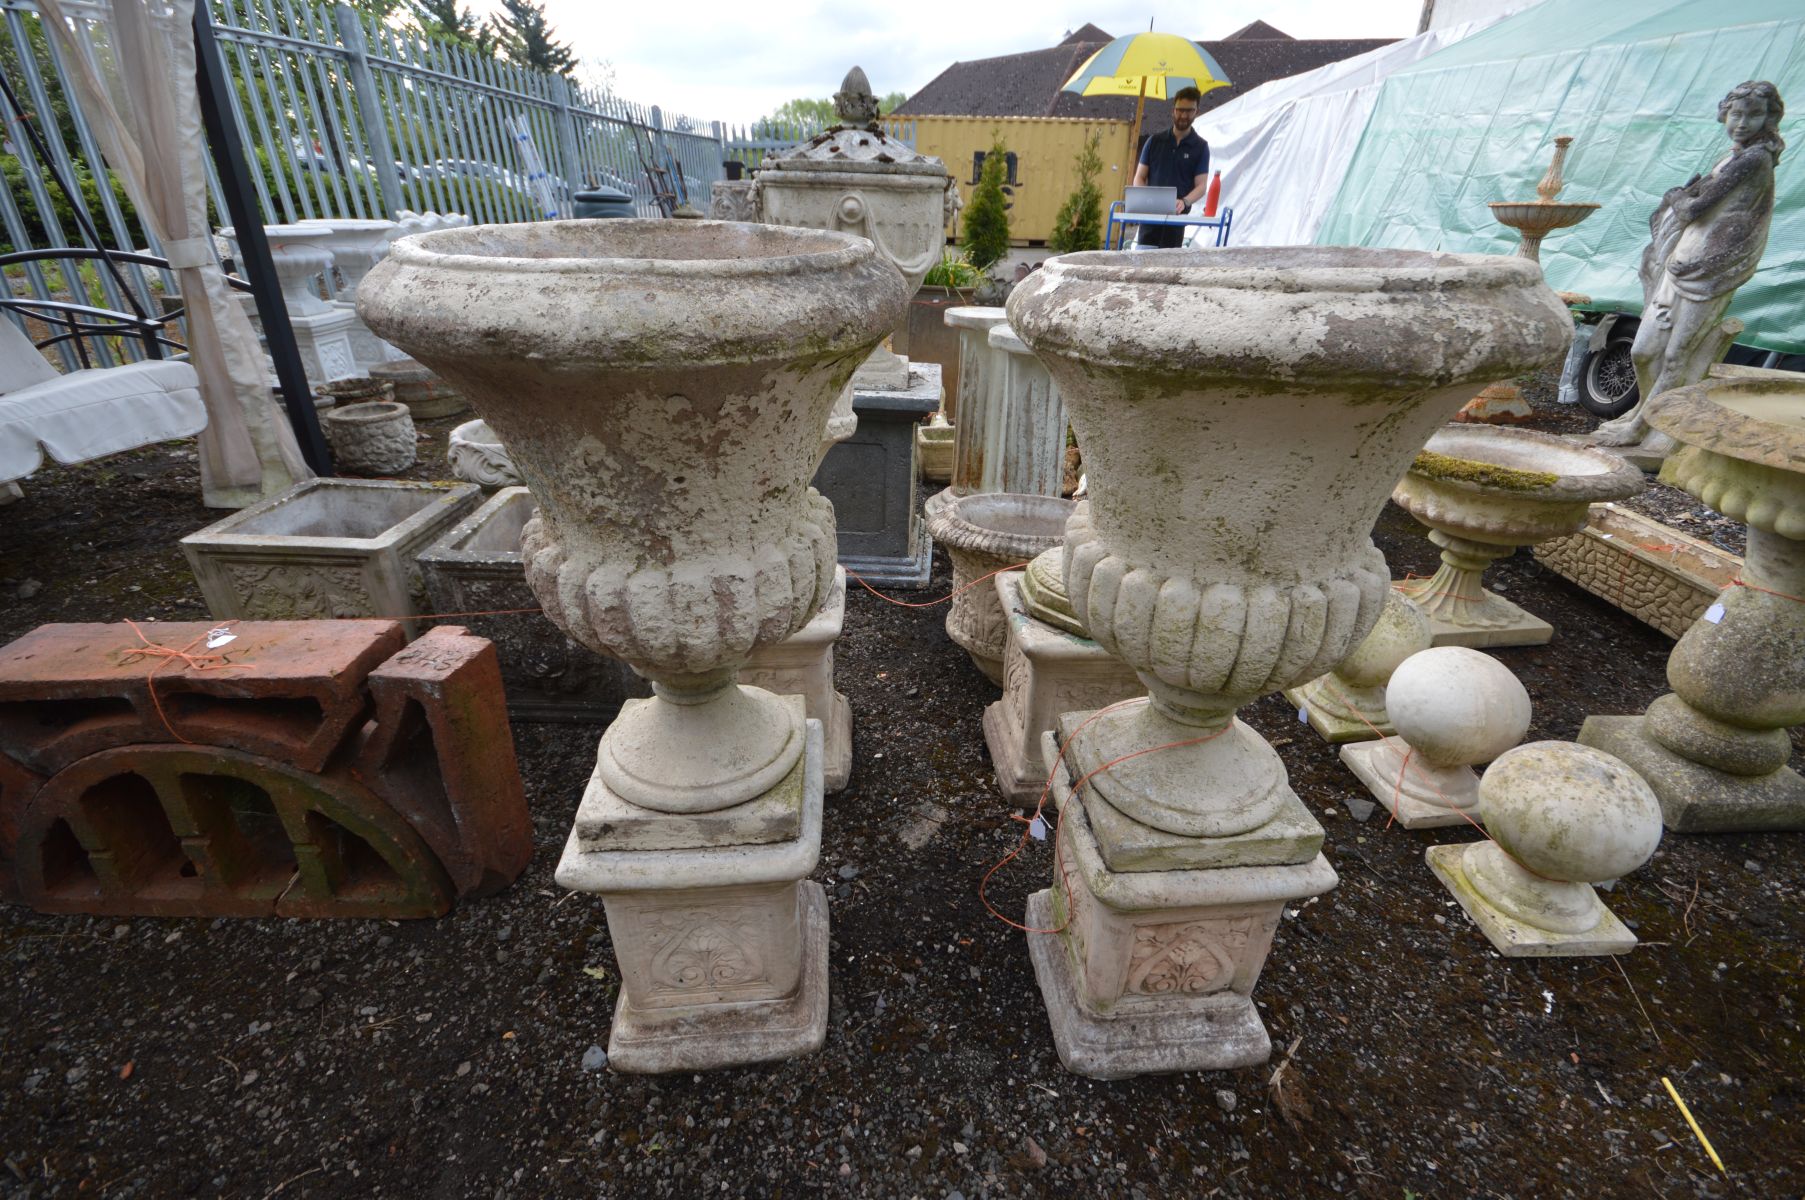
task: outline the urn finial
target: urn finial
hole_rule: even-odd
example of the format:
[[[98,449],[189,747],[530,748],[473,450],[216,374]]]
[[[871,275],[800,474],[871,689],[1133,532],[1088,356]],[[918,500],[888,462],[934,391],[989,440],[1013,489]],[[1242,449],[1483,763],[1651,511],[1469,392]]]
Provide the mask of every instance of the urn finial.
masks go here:
[[[845,125],[859,125],[874,126],[879,114],[879,104],[861,67],[855,65],[846,75],[839,90],[834,96],[835,109],[840,122]]]

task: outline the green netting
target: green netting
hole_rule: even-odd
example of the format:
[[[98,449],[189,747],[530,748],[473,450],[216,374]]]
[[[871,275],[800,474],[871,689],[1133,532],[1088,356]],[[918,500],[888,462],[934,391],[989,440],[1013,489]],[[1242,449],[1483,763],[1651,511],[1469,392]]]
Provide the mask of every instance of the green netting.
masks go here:
[[[1603,207],[1581,225],[1549,235],[1540,253],[1551,286],[1591,296],[1595,308],[1639,312],[1643,299],[1636,268],[1649,235],[1647,220],[1664,191],[1709,168],[1731,148],[1715,111],[1722,94],[1746,79],[1768,79],[1805,114],[1805,6],[1798,0],[1669,0],[1610,6],[1596,0],[1549,0],[1388,77],[1317,241],[1330,244],[1509,253],[1517,235],[1493,221],[1487,201],[1533,199],[1558,134],[1573,135],[1561,200],[1600,202]],[[1766,349],[1805,354],[1805,122],[1790,112],[1779,128],[1792,144],[1778,163],[1776,208],[1765,256],[1730,311],[1748,326],[1739,341]]]

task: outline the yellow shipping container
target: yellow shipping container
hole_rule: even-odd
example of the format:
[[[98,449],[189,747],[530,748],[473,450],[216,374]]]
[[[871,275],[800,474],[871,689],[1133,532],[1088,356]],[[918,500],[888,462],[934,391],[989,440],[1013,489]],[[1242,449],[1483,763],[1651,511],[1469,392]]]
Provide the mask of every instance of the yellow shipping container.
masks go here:
[[[1049,237],[1059,210],[1077,183],[1075,161],[1091,131],[1101,132],[1099,150],[1104,166],[1098,181],[1104,214],[1110,203],[1121,197],[1130,133],[1128,122],[1064,118],[921,115],[908,118],[915,126],[914,149],[943,159],[967,204],[978,178],[979,160],[999,133],[1010,159],[1005,188],[1012,241],[1016,244],[1043,244]]]

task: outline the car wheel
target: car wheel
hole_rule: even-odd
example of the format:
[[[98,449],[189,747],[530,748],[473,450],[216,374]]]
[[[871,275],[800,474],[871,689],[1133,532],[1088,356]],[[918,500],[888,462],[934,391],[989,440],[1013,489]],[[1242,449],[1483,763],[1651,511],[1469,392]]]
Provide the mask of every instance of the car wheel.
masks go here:
[[[1584,408],[1601,419],[1612,419],[1629,411],[1639,400],[1639,390],[1631,350],[1635,335],[1634,327],[1610,332],[1603,346],[1588,352],[1580,367],[1579,401]]]

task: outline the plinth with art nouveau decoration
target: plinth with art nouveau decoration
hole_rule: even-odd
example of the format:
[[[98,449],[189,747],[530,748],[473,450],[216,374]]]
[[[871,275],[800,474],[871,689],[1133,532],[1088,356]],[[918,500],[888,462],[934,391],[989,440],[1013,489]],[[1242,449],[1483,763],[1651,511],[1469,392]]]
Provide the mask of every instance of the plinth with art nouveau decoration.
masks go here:
[[[1547,362],[1564,351],[1570,321],[1534,265],[1521,260],[1404,251],[1309,247],[1070,255],[1052,260],[1017,287],[1008,304],[1010,325],[1046,364],[1065,399],[1087,469],[1091,495],[1067,524],[1066,589],[1073,609],[1097,643],[1133,667],[1150,695],[1095,716],[1065,714],[1057,735],[1066,748],[1055,783],[1062,806],[1054,886],[1029,898],[1028,917],[1030,946],[1061,1058],[1069,1070],[1100,1077],[1260,1063],[1271,1047],[1250,995],[1285,904],[1333,888],[1337,877],[1321,854],[1322,828],[1290,790],[1277,752],[1233,714],[1252,698],[1323,675],[1375,624],[1390,577],[1368,535],[1391,487],[1433,432],[1482,384]]]
[[[734,682],[755,651],[795,635],[816,613],[835,581],[833,508],[808,486],[829,408],[854,371],[905,310],[903,279],[865,240],[832,232],[725,223],[613,220],[449,229],[401,242],[361,285],[359,307],[370,327],[462,390],[504,444],[540,506],[521,539],[528,581],[550,619],[581,644],[624,660],[653,683],[653,698],[629,702],[608,729],[556,876],[565,887],[602,894],[623,981],[609,1045],[610,1065],[621,1071],[693,1070],[785,1057],[818,1048],[825,1034],[827,920],[823,890],[806,878],[819,856],[823,786],[821,724],[805,719],[803,702]]]

